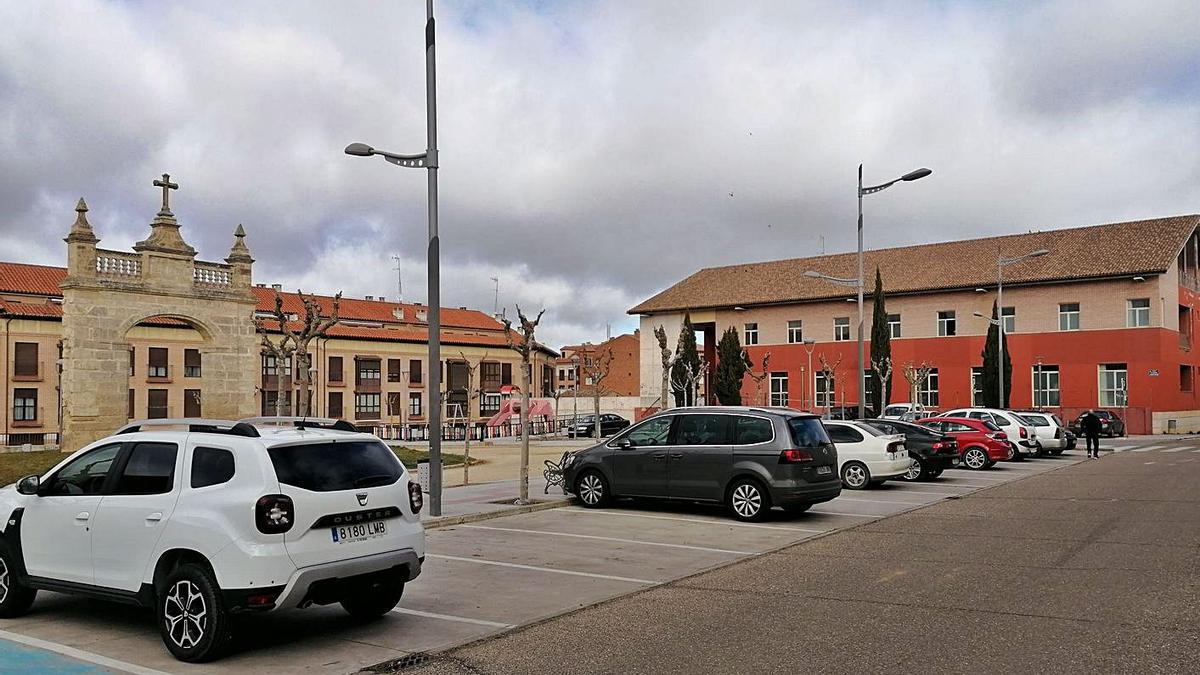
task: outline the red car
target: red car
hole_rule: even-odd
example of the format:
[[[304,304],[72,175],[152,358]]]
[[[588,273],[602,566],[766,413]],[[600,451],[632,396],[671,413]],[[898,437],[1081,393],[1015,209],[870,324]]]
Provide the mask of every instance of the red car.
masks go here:
[[[962,464],[970,469],[977,470],[989,468],[997,462],[1012,459],[1013,451],[1006,434],[990,421],[959,417],[932,417],[920,420],[918,423],[956,438]]]

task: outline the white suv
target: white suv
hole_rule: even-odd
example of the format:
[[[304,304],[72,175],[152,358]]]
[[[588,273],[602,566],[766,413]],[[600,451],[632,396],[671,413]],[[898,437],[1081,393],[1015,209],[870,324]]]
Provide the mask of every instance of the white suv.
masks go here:
[[[191,419],[136,422],[76,452],[42,476],[30,476],[0,490],[0,617],[15,617],[29,610],[38,589],[79,594],[155,608],[164,645],[180,661],[205,661],[218,657],[231,639],[231,614],[339,603],[353,616],[377,618],[397,606],[406,583],[419,575],[424,558],[424,531],[419,518],[423,495],[394,454],[381,440],[342,421],[289,418],[267,418],[237,422]]]

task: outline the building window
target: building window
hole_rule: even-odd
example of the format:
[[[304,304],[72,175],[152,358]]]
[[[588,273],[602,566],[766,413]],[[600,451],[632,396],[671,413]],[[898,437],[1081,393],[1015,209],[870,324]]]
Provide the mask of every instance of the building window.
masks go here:
[[[291,415],[291,410],[292,396],[290,391],[282,392],[275,390],[262,390],[262,416],[274,416],[278,414],[287,415]],[[282,410],[277,412],[277,403],[282,401]]]
[[[400,392],[389,392],[386,399],[387,409],[387,415],[390,417],[397,417],[401,415],[402,405],[402,400]]]
[[[939,311],[937,316],[938,326],[938,336],[956,336],[956,316],[953,310],[947,311]]]
[[[1150,299],[1132,299],[1127,301],[1127,327],[1145,327],[1150,325]]]
[[[756,345],[759,343],[758,336],[758,323],[744,323],[744,345]]]
[[[1005,307],[1001,309],[1001,316],[1003,323],[1003,329],[1005,333],[1016,333],[1016,312],[1015,307]]]
[[[1194,372],[1191,366],[1181,364],[1179,368],[1180,378],[1180,392],[1192,392],[1194,388]]]
[[[148,367],[147,378],[167,378],[169,370],[168,367],[168,349],[165,348],[149,347]]]
[[[1034,406],[1039,408],[1060,406],[1060,375],[1058,366],[1041,364],[1033,366],[1033,378]]]
[[[1099,366],[1099,405],[1107,407],[1123,407],[1127,405],[1127,364],[1103,364]]]
[[[355,417],[361,419],[378,419],[381,409],[381,395],[378,393],[355,393]]]
[[[828,407],[833,405],[836,383],[832,377],[827,377],[825,371],[817,371],[815,374],[815,405],[818,407]]]
[[[772,372],[770,376],[770,404],[773,406],[786,407],[789,402],[788,388],[789,390],[788,374],[785,372]]]
[[[334,357],[330,356],[327,361],[328,367],[327,381],[331,383],[339,383],[344,382],[343,365],[343,361],[342,357]]]
[[[422,395],[418,392],[411,392],[409,395],[409,413],[410,417],[422,417]]]
[[[13,420],[17,422],[35,422],[38,418],[38,389],[29,388],[27,389],[15,389],[13,393]]]
[[[553,384],[553,374],[554,370],[552,366],[545,364],[542,367],[542,396],[546,397],[550,396],[554,389]]]
[[[498,392],[501,385],[501,364],[498,362],[484,362],[480,364],[481,389],[486,392]]]
[[[285,359],[281,364],[273,354],[262,354],[262,376],[276,376],[280,375],[289,376],[291,373],[291,359]]]
[[[127,408],[127,419],[133,420],[136,416],[135,399],[135,389],[128,389]]]
[[[1061,303],[1059,306],[1059,331],[1072,331],[1080,329],[1080,307],[1079,303]]]
[[[415,359],[410,360],[409,377],[409,384],[422,384],[422,361]]]
[[[326,413],[328,417],[335,418],[339,418],[343,417],[343,392],[329,392],[327,399],[327,409]]]
[[[834,319],[834,337],[835,341],[846,341],[850,340],[850,321],[849,317],[838,317]]]
[[[983,406],[983,389],[982,385],[983,377],[983,366],[979,367],[972,367],[971,372],[971,389],[972,393],[971,403],[973,407]]]
[[[932,368],[926,378],[918,389],[918,401],[920,405],[926,408],[937,408],[939,405],[939,377],[937,368]]]
[[[12,375],[16,378],[32,379],[39,377],[38,343],[17,342],[14,346],[14,359]]]
[[[185,367],[184,374],[185,378],[197,378],[201,377],[202,370],[201,365],[201,352],[197,349],[185,349]]]
[[[135,373],[136,348],[130,347],[128,351],[129,358],[128,367],[128,376],[133,377]]]
[[[891,339],[902,338],[901,323],[901,314],[887,314],[887,321]]]
[[[197,389],[186,389],[184,392],[184,418],[198,418],[202,417],[201,406],[201,390]]]
[[[789,344],[798,344],[803,342],[802,320],[789,320],[787,328],[787,340]]]
[[[501,395],[497,393],[485,393],[481,396],[480,403],[480,415],[489,417],[498,413],[501,406]]]
[[[402,377],[402,361],[399,359],[388,359],[387,362],[388,373],[387,378],[388,382],[400,382]]]
[[[361,385],[365,385],[378,387],[381,377],[380,366],[381,368],[380,360],[376,359],[364,359],[356,361],[356,384]]]
[[[159,419],[169,417],[168,404],[168,390],[164,389],[149,389],[148,394],[147,419]]]
[[[863,370],[863,375],[862,386],[860,390],[863,394],[863,405],[869,407],[874,399],[875,383],[874,371],[868,368]]]
[[[501,386],[512,385],[512,363],[503,363],[501,369]]]

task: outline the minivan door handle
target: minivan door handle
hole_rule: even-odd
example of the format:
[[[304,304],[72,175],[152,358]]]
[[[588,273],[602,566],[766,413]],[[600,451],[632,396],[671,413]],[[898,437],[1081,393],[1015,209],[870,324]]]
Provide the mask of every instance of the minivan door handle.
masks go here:
[[[149,522],[159,522],[163,517],[163,512],[156,512],[146,516],[145,520]]]
[[[658,460],[665,459],[667,455],[665,454],[667,453],[656,453],[651,455],[651,459]]]
[[[671,459],[681,459],[683,458],[683,454],[681,453],[671,453],[670,456]]]
[[[90,512],[84,511],[79,513],[75,516],[75,520],[81,522],[87,522],[90,518]]]

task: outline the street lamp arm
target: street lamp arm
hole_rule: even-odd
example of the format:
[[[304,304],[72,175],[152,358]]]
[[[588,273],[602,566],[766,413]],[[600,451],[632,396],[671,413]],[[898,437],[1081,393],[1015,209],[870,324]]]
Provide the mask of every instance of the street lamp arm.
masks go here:
[[[413,154],[400,154],[376,149],[363,143],[352,143],[344,149],[345,154],[356,156],[368,156],[377,155],[382,157],[388,162],[402,167],[419,168],[437,168],[436,157],[436,151]]]
[[[1024,261],[1030,259],[1047,255],[1051,252],[1045,249],[1041,249],[1023,255],[1007,258],[1000,258],[999,263],[1002,266],[1006,266]]]
[[[933,172],[927,168],[920,168],[902,176],[889,182],[874,186],[864,187],[860,189],[860,196],[875,193],[883,190],[893,185],[898,182],[905,182],[917,180],[926,177]]]

